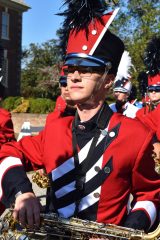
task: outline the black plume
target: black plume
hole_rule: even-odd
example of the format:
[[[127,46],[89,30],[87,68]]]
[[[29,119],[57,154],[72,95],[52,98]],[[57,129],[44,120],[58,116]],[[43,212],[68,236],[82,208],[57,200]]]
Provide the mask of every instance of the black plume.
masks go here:
[[[101,22],[101,17],[105,10],[107,10],[109,6],[109,2],[108,5],[105,0],[65,0],[63,6],[67,5],[67,9],[62,13],[57,14],[65,17],[64,24],[67,28],[73,28],[77,30],[75,31],[79,31],[81,29],[87,29],[88,26],[91,21],[95,18],[99,19]]]
[[[64,12],[56,14],[64,17],[64,21],[61,29],[59,33],[60,39],[60,43],[59,45],[62,51],[62,56],[64,57],[66,53],[66,49],[69,33],[69,32],[73,27],[76,32],[77,32],[83,28],[86,32],[86,36],[88,33],[88,26],[91,21],[95,18],[97,19],[103,24],[101,17],[104,13],[109,7],[110,6],[114,4],[114,5],[118,4],[114,1],[108,0],[108,4],[106,0],[64,0],[64,3],[62,7],[68,6],[67,7],[67,8]]]
[[[144,97],[147,91],[148,83],[148,76],[145,71],[141,71],[143,72],[140,72],[137,79],[139,84],[139,90],[141,94],[142,97]]]
[[[159,73],[160,71],[160,37],[156,37],[156,36],[152,38],[150,42],[149,42],[145,52],[144,61],[145,64],[147,69],[147,73],[151,76],[153,76]]]
[[[62,26],[61,30],[60,28],[59,31],[59,38],[60,40],[58,45],[61,57],[62,57],[62,61],[64,62],[66,54],[67,43],[69,34],[68,30],[67,32],[65,26]]]

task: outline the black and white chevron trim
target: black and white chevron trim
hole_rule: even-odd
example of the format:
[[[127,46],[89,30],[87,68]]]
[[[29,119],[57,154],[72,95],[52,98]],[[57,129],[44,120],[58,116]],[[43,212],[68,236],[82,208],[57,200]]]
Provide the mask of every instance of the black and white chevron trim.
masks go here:
[[[103,157],[103,153],[111,143],[117,136],[120,125],[119,124],[105,135],[103,131],[100,137],[94,152],[93,157],[94,155],[93,161],[91,161],[87,170],[86,175],[84,189],[83,193],[80,199],[78,197],[75,186],[76,172],[73,158],[71,158],[66,161],[56,169],[52,171],[52,187],[54,195],[54,205],[59,215],[65,217],[69,217],[73,215],[75,210],[75,201],[80,200],[79,209],[79,215],[82,210],[84,215],[85,210],[88,211],[87,209],[96,204],[99,200],[101,190],[101,186],[103,183],[112,172],[113,170],[112,157],[107,161],[105,166],[102,168]],[[91,145],[93,139],[91,139],[81,150],[78,155],[79,155],[79,160],[80,166],[82,169],[85,165],[86,158]]]

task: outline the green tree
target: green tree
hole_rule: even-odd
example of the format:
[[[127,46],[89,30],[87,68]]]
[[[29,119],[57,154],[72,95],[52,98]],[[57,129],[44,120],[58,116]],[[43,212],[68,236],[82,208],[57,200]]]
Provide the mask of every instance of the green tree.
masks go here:
[[[153,35],[160,34],[160,5],[159,1],[155,0],[125,0],[127,1],[120,0],[118,4],[120,8],[116,18],[110,28],[114,32],[120,36],[125,42],[126,48],[130,53],[135,70],[132,74],[132,79],[134,84],[138,85],[137,78],[139,73],[145,69],[143,62],[144,51],[148,42]],[[57,31],[57,40],[51,40],[42,44],[43,45],[30,44],[29,49],[24,50],[23,59],[22,81],[21,88],[21,92],[23,96],[42,97],[50,97],[55,98],[58,93],[58,87],[59,71],[61,63],[64,58],[64,50],[66,49],[65,45],[66,41],[61,36],[66,30],[62,24],[62,28]],[[57,46],[62,41],[61,49]]]
[[[136,71],[137,72],[133,73],[134,79],[136,79],[140,71],[144,70],[144,66],[143,61],[144,51],[148,42],[152,37],[152,36],[160,33],[160,5],[159,1],[155,0],[152,1],[148,0],[140,0],[122,1],[119,2],[120,7],[120,11],[117,18],[116,23],[114,28],[122,38],[125,42],[128,51],[129,51],[133,61]]]
[[[21,95],[25,97],[39,97],[54,98],[57,96],[58,92],[58,82],[60,67],[61,57],[59,52],[58,41],[53,39],[46,42],[40,45],[41,44],[30,44],[29,48],[23,50],[22,64],[23,68],[22,67],[21,88]]]

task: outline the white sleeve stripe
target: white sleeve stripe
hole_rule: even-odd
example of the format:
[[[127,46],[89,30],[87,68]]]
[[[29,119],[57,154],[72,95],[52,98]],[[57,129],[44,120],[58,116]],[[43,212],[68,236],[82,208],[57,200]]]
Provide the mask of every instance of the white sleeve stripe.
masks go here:
[[[4,173],[12,167],[20,165],[22,165],[22,163],[20,159],[15,157],[8,157],[4,159],[0,164],[0,198],[1,198],[3,193],[2,188],[2,179],[4,175]]]
[[[154,224],[156,217],[157,213],[156,208],[153,202],[149,201],[138,201],[135,205],[132,210],[133,211],[140,209],[144,210],[146,212],[150,219],[151,224],[150,227]]]

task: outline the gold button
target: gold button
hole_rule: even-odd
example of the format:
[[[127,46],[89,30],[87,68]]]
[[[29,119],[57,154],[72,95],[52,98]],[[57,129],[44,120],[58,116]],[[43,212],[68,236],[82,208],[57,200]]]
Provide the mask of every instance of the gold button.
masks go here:
[[[105,173],[110,173],[110,168],[109,167],[105,167],[104,170]]]
[[[95,166],[94,170],[97,172],[99,172],[101,170],[99,166]]]
[[[97,192],[98,193],[94,193],[93,195],[95,198],[99,198],[100,196],[101,195]]]

